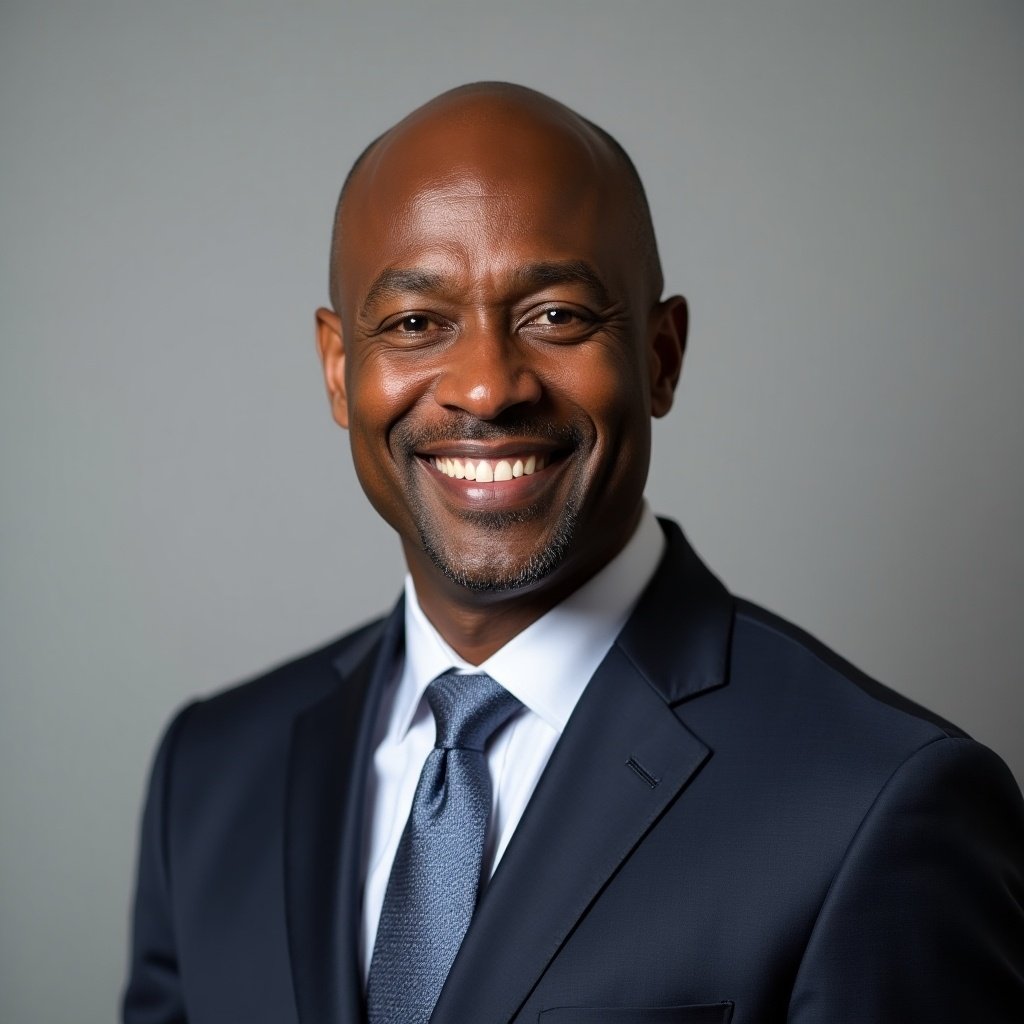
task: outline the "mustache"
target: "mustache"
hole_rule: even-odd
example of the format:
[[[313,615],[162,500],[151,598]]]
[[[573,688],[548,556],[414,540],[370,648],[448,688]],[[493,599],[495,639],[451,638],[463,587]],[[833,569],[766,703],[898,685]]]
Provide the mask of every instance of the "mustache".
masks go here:
[[[577,447],[583,439],[582,431],[576,425],[513,413],[501,415],[491,420],[481,420],[468,415],[456,415],[442,423],[419,428],[404,422],[397,424],[392,431],[393,448],[410,455],[427,446],[446,442],[471,441],[545,441],[561,447]]]

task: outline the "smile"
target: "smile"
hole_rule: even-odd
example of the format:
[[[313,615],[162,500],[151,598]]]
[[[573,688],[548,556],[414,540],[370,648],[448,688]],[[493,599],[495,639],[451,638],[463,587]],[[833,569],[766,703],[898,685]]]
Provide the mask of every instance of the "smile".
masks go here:
[[[546,467],[546,456],[532,453],[519,456],[515,455],[499,459],[484,459],[438,456],[429,458],[429,462],[437,471],[450,478],[463,479],[484,483],[509,481],[524,476],[530,476]]]

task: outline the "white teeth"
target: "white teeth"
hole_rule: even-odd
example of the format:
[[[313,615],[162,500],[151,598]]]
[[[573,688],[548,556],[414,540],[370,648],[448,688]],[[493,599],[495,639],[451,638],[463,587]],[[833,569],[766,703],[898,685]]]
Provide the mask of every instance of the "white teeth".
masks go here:
[[[482,482],[503,482],[529,475],[544,468],[547,462],[543,456],[530,455],[524,458],[493,460],[473,460],[442,456],[432,457],[429,462],[439,472],[451,478],[472,480]]]

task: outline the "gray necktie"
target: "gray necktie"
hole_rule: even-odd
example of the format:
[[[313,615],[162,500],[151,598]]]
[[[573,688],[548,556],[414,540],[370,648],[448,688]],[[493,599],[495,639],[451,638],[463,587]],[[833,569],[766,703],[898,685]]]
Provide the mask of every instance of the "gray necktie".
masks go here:
[[[444,674],[433,681],[425,692],[436,721],[436,743],[423,765],[408,821],[397,849],[384,900],[370,968],[367,999],[369,1024],[423,1024],[429,1019],[475,909],[481,877],[483,851],[491,809],[491,784],[483,748],[496,730],[521,706],[519,701],[487,675]]]

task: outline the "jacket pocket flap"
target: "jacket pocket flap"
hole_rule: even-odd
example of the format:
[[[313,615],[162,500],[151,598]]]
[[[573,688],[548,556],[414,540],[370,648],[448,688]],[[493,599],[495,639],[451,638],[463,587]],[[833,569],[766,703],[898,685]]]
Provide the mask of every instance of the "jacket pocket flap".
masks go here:
[[[545,1010],[539,1014],[539,1024],[729,1024],[732,1018],[733,1002],[669,1007],[562,1007]]]

